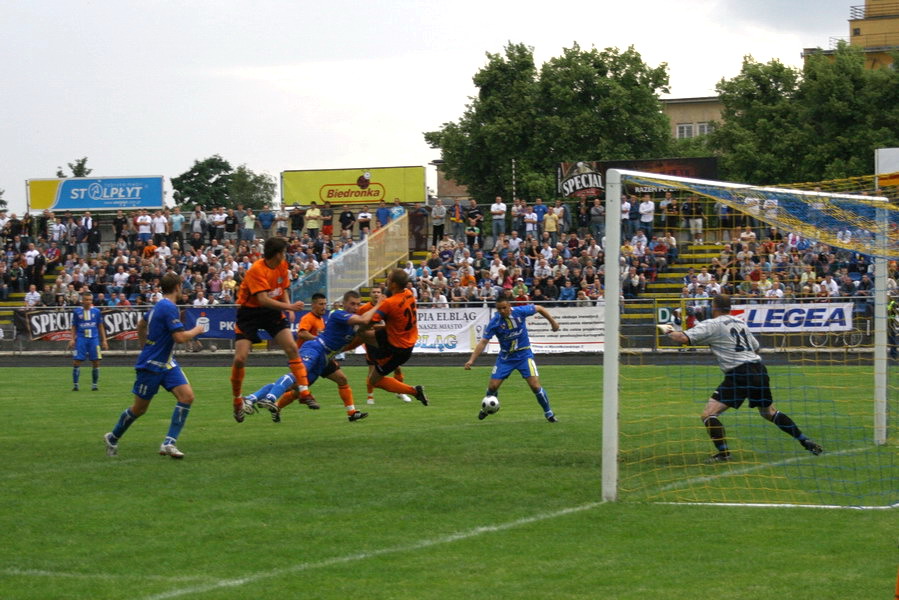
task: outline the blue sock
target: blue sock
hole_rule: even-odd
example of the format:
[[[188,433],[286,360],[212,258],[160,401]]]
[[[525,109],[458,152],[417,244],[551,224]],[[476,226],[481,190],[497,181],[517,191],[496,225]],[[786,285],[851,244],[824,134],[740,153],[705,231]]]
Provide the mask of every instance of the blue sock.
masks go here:
[[[112,430],[112,434],[116,441],[121,438],[130,426],[138,417],[133,414],[130,408],[126,408],[121,414],[117,423]]]
[[[253,403],[257,400],[266,396],[272,388],[274,384],[267,384],[255,392],[244,397],[252,403]]]
[[[76,387],[78,385],[80,376],[80,367],[75,366],[77,367],[73,367],[72,375],[73,379],[73,383]]]
[[[537,400],[540,405],[544,411],[545,416],[551,416],[553,415],[545,389],[541,387],[535,394]]]
[[[267,395],[269,396],[273,396],[276,401],[279,398],[289,389],[295,385],[295,380],[292,374],[287,374],[278,379],[278,381],[271,385]]]
[[[190,407],[192,405],[186,403],[178,402],[174,408],[168,433],[163,444],[174,444],[182,429],[189,413]]]
[[[92,368],[92,382],[95,387],[98,383],[99,377],[99,368]]]

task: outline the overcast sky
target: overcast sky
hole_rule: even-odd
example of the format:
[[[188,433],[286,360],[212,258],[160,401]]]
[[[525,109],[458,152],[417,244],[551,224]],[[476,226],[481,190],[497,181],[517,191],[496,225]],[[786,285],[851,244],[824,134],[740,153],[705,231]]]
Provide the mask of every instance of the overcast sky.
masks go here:
[[[850,2],[782,0],[647,0],[617,3],[595,2],[567,3],[492,0],[440,2],[402,0],[361,2],[160,0],[0,0],[0,185],[13,211],[25,210],[25,179],[55,177],[56,168],[86,155],[93,176],[164,175],[167,179],[188,170],[195,161],[218,153],[232,163],[277,176],[282,170],[424,165],[440,155],[425,144],[421,133],[458,119],[474,89],[471,78],[486,62],[485,52],[500,53],[509,41],[531,45],[539,65],[576,41],[584,48],[635,47],[649,65],[669,64],[671,97],[713,95],[716,81],[737,75],[744,55],[800,66],[803,47],[828,47],[830,36],[847,36]]]

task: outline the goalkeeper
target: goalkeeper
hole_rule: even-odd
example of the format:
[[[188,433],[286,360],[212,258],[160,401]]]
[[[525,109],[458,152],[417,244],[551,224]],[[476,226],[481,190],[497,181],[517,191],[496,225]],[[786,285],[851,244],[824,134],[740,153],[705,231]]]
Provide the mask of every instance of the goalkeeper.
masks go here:
[[[774,408],[768,373],[757,352],[759,343],[749,330],[745,322],[730,315],[731,305],[730,296],[716,295],[711,302],[712,318],[699,323],[693,328],[686,331],[677,331],[669,324],[657,326],[674,342],[693,345],[708,345],[724,373],[724,379],[709,399],[702,414],[702,420],[718,452],[706,461],[710,463],[728,462],[731,458],[726,439],[725,428],[719,418],[722,413],[730,408],[738,409],[748,397],[750,407],[757,408],[761,416],[795,439],[807,450],[815,455],[822,454],[823,448],[803,434],[789,416]]]

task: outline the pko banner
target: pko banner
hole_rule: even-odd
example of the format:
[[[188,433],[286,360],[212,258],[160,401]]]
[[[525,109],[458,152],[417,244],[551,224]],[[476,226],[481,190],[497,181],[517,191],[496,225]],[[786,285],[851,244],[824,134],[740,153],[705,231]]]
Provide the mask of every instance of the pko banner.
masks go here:
[[[235,338],[235,329],[237,306],[209,306],[205,307],[189,307],[182,310],[182,321],[186,329],[191,329],[195,327],[199,318],[204,317],[208,320],[209,329],[198,338],[210,338],[231,339]],[[296,325],[301,317],[308,311],[294,312],[295,321],[290,323],[291,331],[296,335]],[[260,330],[258,333],[261,339],[266,340],[273,339],[267,332]],[[324,320],[327,324],[327,314]]]
[[[752,332],[765,333],[847,331],[853,329],[853,303],[783,304],[733,305],[730,314],[745,321]]]
[[[420,203],[426,200],[425,168],[420,166],[319,170],[307,170],[285,171],[281,173],[282,202],[284,206],[301,205],[309,205],[313,201],[320,205],[327,201],[333,205],[352,204],[368,204],[373,210],[381,200],[390,204],[397,198],[403,203]]]
[[[31,179],[27,181],[27,202],[29,210],[78,211],[92,210],[149,209],[163,208],[163,176],[142,177],[67,178],[61,179]]]

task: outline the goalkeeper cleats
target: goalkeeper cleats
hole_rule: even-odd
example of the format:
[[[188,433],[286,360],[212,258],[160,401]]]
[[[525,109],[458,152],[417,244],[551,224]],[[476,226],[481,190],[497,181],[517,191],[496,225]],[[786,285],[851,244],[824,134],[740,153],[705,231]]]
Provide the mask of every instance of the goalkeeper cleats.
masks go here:
[[[705,460],[706,464],[710,464],[725,463],[731,461],[731,454],[727,451],[722,451],[724,452],[719,452]]]
[[[822,446],[809,439],[799,441],[803,447],[814,455],[820,455],[824,451]]]

